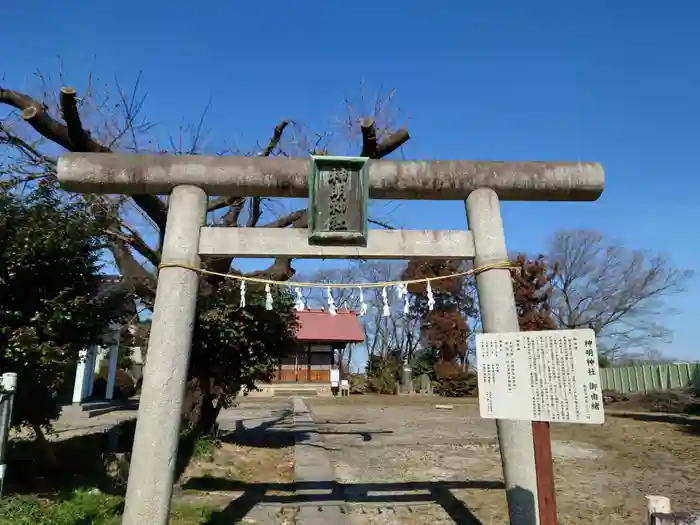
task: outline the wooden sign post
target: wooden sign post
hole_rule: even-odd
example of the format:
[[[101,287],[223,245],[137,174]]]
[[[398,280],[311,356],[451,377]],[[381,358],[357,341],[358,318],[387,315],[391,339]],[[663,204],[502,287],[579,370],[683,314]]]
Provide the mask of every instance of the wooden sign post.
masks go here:
[[[537,481],[538,501],[540,525],[557,525],[557,513],[552,452],[551,446],[550,423],[545,421],[533,421],[532,426],[533,442],[535,458],[535,465]]]

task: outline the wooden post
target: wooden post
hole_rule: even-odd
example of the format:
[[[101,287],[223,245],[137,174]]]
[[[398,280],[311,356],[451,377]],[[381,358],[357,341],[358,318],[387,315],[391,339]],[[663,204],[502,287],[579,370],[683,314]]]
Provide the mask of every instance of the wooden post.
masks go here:
[[[307,379],[308,383],[313,381],[311,369],[312,364],[311,344],[307,344],[306,346],[307,360]]]
[[[535,465],[537,481],[537,489],[540,525],[557,525],[557,520],[556,503],[550,428],[549,422],[539,421],[532,421],[532,430],[535,459]]]
[[[299,351],[298,347],[296,347],[294,353],[294,381],[297,382],[299,381]]]

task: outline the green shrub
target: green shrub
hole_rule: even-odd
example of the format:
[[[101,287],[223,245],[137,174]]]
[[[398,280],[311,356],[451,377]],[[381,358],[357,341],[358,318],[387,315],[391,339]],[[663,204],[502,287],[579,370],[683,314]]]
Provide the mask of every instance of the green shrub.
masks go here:
[[[368,391],[381,394],[395,394],[398,381],[396,377],[395,372],[391,367],[385,367],[375,371],[375,375],[369,378],[368,383]]]
[[[373,355],[369,358],[367,365],[367,391],[375,393],[386,394],[395,394],[401,371],[401,362],[396,356],[384,357]]]
[[[443,361],[436,364],[435,370],[437,378],[433,386],[434,392],[441,396],[448,397],[465,397],[478,395],[478,383],[476,375],[463,369],[455,363]]]
[[[466,372],[459,377],[449,378],[435,381],[433,386],[434,392],[443,397],[466,397],[478,395],[478,390],[477,375]]]
[[[348,374],[348,381],[350,390],[350,394],[363,394],[367,392],[369,388],[368,382],[368,378],[363,374]]]

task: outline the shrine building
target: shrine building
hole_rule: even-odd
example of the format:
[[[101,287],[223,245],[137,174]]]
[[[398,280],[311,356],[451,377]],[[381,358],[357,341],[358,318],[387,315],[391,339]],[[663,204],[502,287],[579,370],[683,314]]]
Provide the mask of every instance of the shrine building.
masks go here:
[[[348,344],[365,342],[365,334],[357,313],[339,309],[335,316],[321,309],[311,309],[296,312],[299,323],[296,338],[298,343],[296,348],[285,357],[280,360],[273,383],[330,383],[330,370],[335,363],[340,366],[339,357]]]

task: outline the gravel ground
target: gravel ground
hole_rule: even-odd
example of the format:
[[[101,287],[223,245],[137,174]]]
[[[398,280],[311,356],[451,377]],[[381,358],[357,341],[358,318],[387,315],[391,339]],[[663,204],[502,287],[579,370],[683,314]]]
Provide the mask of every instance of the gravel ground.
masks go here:
[[[446,402],[438,398],[377,396],[355,396],[336,400],[319,398],[307,399],[334,465],[338,481],[351,485],[347,491],[351,518],[356,525],[437,525],[459,523],[507,524],[507,510],[504,491],[498,485],[502,477],[495,422],[479,419],[476,400],[450,400],[453,410],[437,410],[434,404]],[[700,500],[700,486],[695,482],[700,474],[697,420],[669,420],[663,416],[630,417],[610,416],[603,426],[561,424],[551,426],[560,525],[597,524],[643,524],[644,495],[661,494],[670,497],[677,510],[691,510]],[[414,490],[413,495],[406,497],[406,488]],[[409,488],[398,484],[414,482]]]
[[[476,399],[446,400],[440,398],[381,396],[355,396],[340,399],[306,398],[343,491],[343,509],[352,525],[433,525],[481,523],[486,525],[507,523],[507,512],[494,422],[479,418]],[[559,525],[607,524],[614,525],[643,523],[644,495],[651,494],[670,496],[675,510],[694,510],[700,507],[700,446],[700,419],[673,414],[617,413],[610,409],[604,426],[552,424]],[[200,462],[185,478],[209,478],[216,486],[189,490],[186,481],[177,499],[220,507],[216,522],[241,522],[264,524],[293,523],[298,508],[291,479],[293,450],[289,399],[244,400],[239,407],[220,414],[221,430],[238,430],[239,443],[228,443],[217,450],[211,462]],[[122,412],[79,421],[61,420],[53,440],[104,430],[122,420],[135,416],[135,412]],[[452,404],[452,410],[436,410],[435,404]]]

